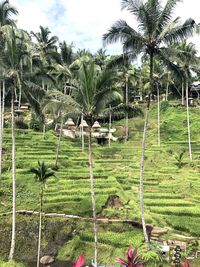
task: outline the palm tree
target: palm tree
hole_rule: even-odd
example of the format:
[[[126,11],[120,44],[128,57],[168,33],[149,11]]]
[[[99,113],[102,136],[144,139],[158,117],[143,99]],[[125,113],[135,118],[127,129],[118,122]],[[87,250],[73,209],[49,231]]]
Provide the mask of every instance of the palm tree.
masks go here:
[[[66,94],[68,93],[70,96],[72,91],[73,85],[73,74],[71,70],[70,71],[70,66],[72,63],[74,59],[74,56],[72,48],[73,48],[73,45],[67,45],[65,41],[64,42],[59,44],[60,49],[59,60],[58,64],[56,66],[56,74],[58,83],[61,82],[61,85],[64,90],[63,89],[65,95]]]
[[[125,136],[127,142],[128,140],[129,135],[128,120],[128,110],[127,112],[129,101],[129,82],[133,79],[135,78],[135,71],[134,67],[124,60],[124,65],[122,67],[121,71],[118,73],[121,74],[123,81],[124,79],[125,85],[125,107],[126,105],[125,112]]]
[[[178,57],[176,57],[177,62],[181,68],[183,72],[182,81],[182,100],[184,97],[184,91],[186,95],[186,104],[187,122],[188,136],[188,140],[189,156],[191,162],[192,160],[192,153],[191,140],[190,125],[189,106],[188,100],[189,94],[189,87],[188,85],[191,80],[192,75],[190,71],[197,72],[197,66],[199,62],[199,58],[197,56],[197,51],[194,44],[193,43],[189,43],[183,42],[184,43],[177,44],[175,47],[181,52]]]
[[[27,40],[28,38],[26,33],[20,30],[18,30],[10,26],[3,26],[2,29],[4,34],[5,42],[4,54],[5,54],[4,62],[7,68],[6,75],[10,82],[11,86],[11,90],[12,98],[11,103],[12,125],[12,170],[13,192],[13,201],[12,224],[12,234],[11,247],[9,257],[10,260],[12,260],[14,256],[15,246],[15,241],[16,235],[15,231],[16,219],[16,177],[15,154],[15,121],[14,106],[14,102],[16,95],[17,89],[22,90],[22,79],[20,70],[23,59],[28,65],[29,59],[28,61],[27,46]]]
[[[45,186],[47,179],[53,176],[55,176],[54,173],[54,171],[49,171],[49,169],[47,165],[45,165],[44,161],[38,161],[38,168],[31,168],[30,171],[35,174],[36,181],[37,180],[40,184],[40,208],[39,215],[40,213],[39,221],[38,240],[38,244],[37,263],[37,267],[39,267],[40,257],[41,241],[42,221],[43,203],[43,197]]]
[[[44,106],[43,111],[44,113],[48,113],[48,112],[52,114],[58,118],[59,117],[61,122],[60,127],[58,142],[56,152],[55,162],[55,166],[57,169],[59,153],[60,148],[60,144],[62,135],[64,119],[68,114],[76,113],[76,115],[79,111],[79,105],[68,95],[66,95],[59,91],[55,90],[52,91],[52,92],[48,94],[48,98],[49,97],[51,98],[47,100]]]
[[[38,58],[42,64],[43,68],[47,68],[47,69],[52,65],[53,59],[55,56],[57,58],[58,56],[56,43],[58,42],[58,37],[56,36],[51,36],[51,31],[46,27],[40,26],[40,32],[35,33],[32,31],[31,30],[31,35],[35,38],[37,42],[35,46],[35,51],[34,56]],[[42,79],[42,88],[47,90],[48,92],[48,84],[45,84],[45,79]]]
[[[2,169],[2,151],[3,137],[4,119],[4,115],[5,95],[5,88],[4,69],[3,62],[1,62],[1,70],[2,80],[1,82],[2,86],[0,90],[0,97],[1,101],[0,106],[0,179],[1,181]],[[12,18],[13,15],[17,15],[18,13],[17,9],[9,4],[9,0],[8,2],[7,0],[0,3],[0,23],[1,37],[3,37],[2,32],[2,27],[6,25],[16,26],[15,25],[15,23],[13,19]],[[4,56],[4,51],[3,53],[4,47],[4,41],[1,41],[1,48],[0,46],[1,54],[1,61],[3,60]]]
[[[103,37],[104,43],[107,44],[121,41],[123,45],[123,51],[132,58],[133,58],[142,53],[149,55],[149,66],[150,70],[149,77],[150,86],[149,86],[147,103],[144,127],[142,146],[142,151],[140,167],[140,205],[143,229],[145,241],[148,245],[148,239],[145,222],[143,196],[143,184],[144,164],[146,141],[146,136],[147,130],[151,95],[153,90],[154,82],[153,76],[154,70],[154,58],[157,57],[171,67],[175,67],[173,63],[168,58],[169,54],[175,53],[177,51],[173,51],[167,47],[169,44],[183,40],[192,35],[195,28],[195,22],[193,19],[189,19],[182,25],[179,18],[172,20],[173,11],[176,5],[181,0],[168,0],[163,8],[161,4],[161,0],[149,0],[145,1],[129,0],[122,0],[122,9],[127,9],[130,13],[134,15],[138,23],[138,31],[129,26],[126,21],[121,20],[117,21]]]
[[[0,3],[0,28],[5,25],[16,26],[15,23],[15,22],[12,17],[14,15],[18,15],[18,12],[16,8],[10,5],[9,1],[7,0]]]
[[[92,147],[91,128],[93,124],[95,116],[97,116],[114,100],[119,99],[121,102],[121,96],[119,92],[114,87],[116,80],[116,75],[114,75],[113,71],[108,69],[102,70],[99,66],[95,65],[94,61],[90,61],[86,63],[84,62],[80,63],[80,68],[78,72],[78,82],[79,86],[77,94],[76,100],[79,104],[85,119],[89,125],[88,152],[89,170],[90,174],[91,192],[92,204],[94,228],[94,241],[95,245],[94,266],[97,267],[98,251],[98,232],[96,210],[96,203],[94,185],[93,162],[92,151]]]

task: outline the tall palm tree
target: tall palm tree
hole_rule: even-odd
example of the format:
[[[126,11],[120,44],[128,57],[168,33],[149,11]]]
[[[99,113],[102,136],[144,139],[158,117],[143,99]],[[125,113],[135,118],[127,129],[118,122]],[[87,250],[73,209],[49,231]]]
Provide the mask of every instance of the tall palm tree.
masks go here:
[[[7,0],[0,3],[0,20],[1,42],[0,46],[1,54],[1,65],[0,72],[2,77],[1,84],[0,96],[1,100],[0,107],[0,152],[0,178],[1,180],[2,170],[2,150],[3,138],[4,118],[4,114],[5,96],[5,86],[4,69],[5,67],[2,61],[4,57],[4,39],[2,33],[2,27],[6,25],[16,26],[15,25],[15,23],[12,17],[13,15],[17,15],[18,13],[17,9],[15,7],[11,6],[8,0]]]
[[[20,69],[21,69],[22,60],[26,60],[28,64],[27,43],[27,38],[28,38],[26,33],[20,30],[18,30],[10,26],[3,26],[2,29],[4,34],[5,42],[5,47],[4,51],[5,55],[5,64],[7,68],[7,77],[10,81],[12,98],[11,102],[12,132],[12,170],[13,192],[13,201],[12,224],[12,232],[11,247],[9,257],[10,260],[12,260],[14,256],[16,234],[15,230],[16,222],[16,177],[15,154],[15,121],[14,106],[14,102],[17,90],[17,89],[22,90],[22,82]]]
[[[119,73],[124,81],[125,85],[125,119],[125,136],[127,142],[128,140],[129,135],[128,118],[128,110],[127,112],[129,101],[129,84],[135,77],[135,70],[133,66],[129,63],[124,60],[124,65],[122,67],[121,71]]]
[[[168,0],[163,8],[161,4],[161,0],[149,0],[145,1],[143,0],[139,1],[135,0],[122,0],[122,9],[127,9],[130,13],[134,15],[138,23],[138,31],[129,26],[126,21],[120,20],[115,23],[103,37],[104,43],[107,44],[121,41],[123,45],[123,51],[132,58],[133,58],[142,53],[149,55],[149,66],[150,70],[149,77],[150,86],[149,86],[147,103],[144,127],[142,146],[142,151],[140,167],[140,205],[142,222],[145,241],[148,245],[148,239],[145,222],[143,196],[143,184],[144,164],[146,141],[146,136],[147,130],[151,95],[153,90],[154,82],[153,78],[154,68],[154,59],[157,57],[171,67],[175,66],[168,58],[169,54],[176,53],[167,47],[169,44],[183,40],[192,35],[195,27],[195,22],[193,19],[189,19],[182,25],[179,18],[173,19],[172,18],[173,11],[176,5],[181,0]]]
[[[91,190],[92,208],[93,212],[94,232],[94,241],[95,245],[94,262],[94,266],[97,267],[98,251],[98,230],[97,226],[96,205],[94,183],[93,164],[92,147],[91,128],[96,115],[97,116],[113,101],[117,99],[121,101],[122,98],[121,95],[114,86],[116,82],[116,75],[114,75],[113,71],[107,69],[103,70],[92,61],[80,63],[80,68],[78,72],[78,82],[79,86],[77,94],[76,100],[79,104],[85,119],[89,123],[88,154],[89,168],[90,176]]]
[[[179,57],[176,57],[177,62],[181,68],[183,72],[182,81],[182,100],[185,91],[186,99],[186,106],[187,120],[188,138],[188,142],[189,156],[191,162],[192,160],[192,154],[191,139],[190,124],[189,107],[189,103],[188,99],[189,95],[189,83],[192,79],[191,80],[192,75],[191,71],[196,72],[197,72],[199,62],[199,58],[197,56],[197,51],[194,44],[192,43],[188,43],[184,42],[176,45],[176,49],[180,50]]]
[[[39,221],[38,240],[38,244],[37,263],[37,267],[39,267],[40,263],[40,255],[41,243],[42,225],[42,221],[43,203],[43,198],[45,186],[47,179],[53,176],[55,176],[54,173],[54,171],[50,171],[48,167],[44,162],[45,161],[38,161],[38,168],[31,168],[30,171],[34,174],[36,179],[40,184],[40,208],[39,215],[40,213]]]
[[[59,155],[60,145],[62,135],[64,119],[68,114],[76,113],[76,115],[79,111],[79,106],[73,98],[72,98],[68,95],[66,95],[59,91],[55,90],[54,90],[48,94],[48,98],[49,97],[51,98],[47,100],[44,106],[43,111],[44,113],[48,113],[53,114],[54,118],[56,115],[57,119],[59,117],[61,122],[60,127],[58,142],[56,151],[55,162],[55,166],[57,169]]]

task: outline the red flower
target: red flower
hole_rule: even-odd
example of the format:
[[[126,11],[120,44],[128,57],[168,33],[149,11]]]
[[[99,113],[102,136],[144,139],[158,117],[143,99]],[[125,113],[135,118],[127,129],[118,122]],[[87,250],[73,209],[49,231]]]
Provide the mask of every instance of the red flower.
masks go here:
[[[73,265],[73,267],[82,267],[84,263],[84,255],[80,255],[78,259]]]

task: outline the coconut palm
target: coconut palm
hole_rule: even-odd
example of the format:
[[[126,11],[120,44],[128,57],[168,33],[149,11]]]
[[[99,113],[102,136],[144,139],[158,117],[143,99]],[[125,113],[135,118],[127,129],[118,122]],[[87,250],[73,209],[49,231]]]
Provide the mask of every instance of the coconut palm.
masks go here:
[[[40,26],[40,31],[36,33],[35,34],[32,30],[31,33],[31,35],[35,38],[37,42],[35,45],[34,57],[38,59],[40,62],[40,70],[42,65],[42,69],[47,69],[52,68],[53,59],[58,57],[57,48],[56,44],[58,41],[58,37],[56,36],[51,36],[51,32],[48,27],[46,27]],[[48,82],[47,84],[45,78],[46,77],[42,78],[42,88],[47,90],[48,92]]]
[[[84,118],[89,124],[88,152],[89,170],[90,174],[91,192],[92,204],[94,228],[94,241],[95,245],[94,266],[97,267],[98,251],[98,231],[97,224],[96,207],[96,203],[94,185],[93,162],[92,151],[92,147],[91,128],[93,124],[95,117],[99,115],[112,101],[118,99],[121,101],[122,98],[120,94],[114,86],[116,83],[116,75],[114,75],[113,71],[107,69],[103,70],[92,61],[80,63],[80,68],[78,72],[78,83],[79,85],[76,100],[79,104],[83,114]]]
[[[129,26],[126,21],[120,20],[115,23],[103,37],[104,43],[107,44],[114,43],[118,41],[121,41],[123,45],[123,51],[132,58],[133,58],[142,53],[149,55],[149,66],[150,70],[149,77],[150,87],[149,85],[147,104],[144,127],[142,146],[142,151],[140,167],[140,205],[143,229],[145,241],[148,244],[148,237],[145,224],[143,194],[143,182],[144,164],[146,141],[146,136],[147,130],[151,95],[153,90],[154,82],[153,76],[154,68],[154,59],[157,57],[170,67],[174,67],[174,65],[168,58],[169,54],[177,52],[168,48],[169,44],[183,40],[192,35],[195,27],[195,21],[191,19],[186,20],[184,24],[180,24],[180,18],[172,19],[173,11],[176,5],[181,0],[168,0],[163,8],[161,4],[161,0],[149,0],[145,1],[129,0],[122,0],[122,9],[127,9],[130,13],[134,15],[138,23],[138,31]]]
[[[12,170],[13,192],[13,208],[12,217],[12,234],[11,247],[9,257],[10,260],[12,260],[14,256],[15,246],[15,241],[16,235],[15,231],[16,219],[16,177],[15,154],[15,121],[14,106],[14,102],[16,95],[17,90],[22,91],[21,66],[24,60],[28,65],[29,59],[27,49],[27,43],[28,37],[26,33],[22,31],[9,26],[3,26],[2,29],[4,34],[5,42],[4,54],[5,54],[4,62],[7,68],[6,73],[7,78],[10,82],[10,86],[12,98],[11,103],[12,130]]]
[[[192,43],[188,43],[184,42],[180,44],[178,44],[174,47],[182,52],[179,57],[176,57],[177,62],[181,68],[183,72],[182,81],[182,98],[183,100],[183,95],[185,91],[186,97],[186,102],[187,122],[188,136],[188,140],[189,156],[191,162],[192,160],[192,153],[191,140],[190,125],[189,106],[188,100],[189,94],[189,85],[188,85],[191,80],[192,75],[191,71],[197,72],[198,70],[199,59],[197,56],[197,51],[194,44]]]
[[[5,25],[16,26],[15,23],[15,22],[12,17],[14,16],[12,15],[18,15],[18,13],[17,9],[13,6],[11,6],[8,0],[1,2],[0,5],[0,27],[4,26]]]
[[[1,82],[0,91],[0,116],[0,178],[1,180],[2,170],[2,150],[3,138],[4,118],[5,95],[5,86],[4,69],[3,62],[1,62],[1,68],[0,70],[2,78]],[[15,25],[15,23],[13,19],[12,18],[13,15],[17,15],[18,13],[17,9],[14,7],[10,5],[9,0],[8,2],[7,0],[0,3],[0,21],[1,37],[2,37],[3,37],[2,32],[2,27],[6,25],[16,26]],[[1,42],[0,48],[1,52],[1,61],[3,60],[4,56],[3,49],[4,51],[4,41],[2,41]],[[0,39],[2,40],[4,38],[2,38]]]
[[[130,81],[134,79],[135,77],[135,68],[127,62],[124,61],[124,65],[122,67],[121,71],[119,73],[124,81],[125,85],[125,107],[126,105],[125,112],[125,138],[127,142],[128,140],[129,135],[128,120],[128,113],[127,109],[129,102],[129,85]]]
[[[62,135],[64,119],[68,114],[76,113],[76,115],[79,111],[79,105],[68,95],[66,95],[59,91],[55,90],[52,91],[52,92],[48,94],[48,97],[50,97],[50,99],[48,99],[44,105],[43,112],[53,114],[53,116],[59,118],[61,122],[60,127],[58,142],[56,151],[55,162],[55,167],[57,168],[58,159],[59,155],[60,145]]]
[[[31,172],[36,175],[35,176],[36,180],[40,183],[40,207],[39,214],[40,216],[39,221],[38,240],[38,244],[37,263],[37,267],[39,267],[40,261],[40,255],[41,243],[42,225],[42,221],[43,203],[43,198],[46,181],[51,177],[54,176],[54,171],[50,171],[48,167],[44,162],[45,161],[38,161],[38,167],[36,168],[31,168],[30,171]]]

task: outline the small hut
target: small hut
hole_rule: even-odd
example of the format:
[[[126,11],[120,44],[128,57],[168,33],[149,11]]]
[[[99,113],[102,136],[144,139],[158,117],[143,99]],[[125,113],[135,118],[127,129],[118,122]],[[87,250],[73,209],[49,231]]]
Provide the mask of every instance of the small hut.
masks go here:
[[[95,121],[92,127],[93,131],[95,132],[99,132],[99,130],[101,127],[98,121]]]
[[[68,118],[68,119],[65,123],[65,124],[64,128],[68,130],[74,130],[75,128],[75,124],[72,119],[73,118]]]

